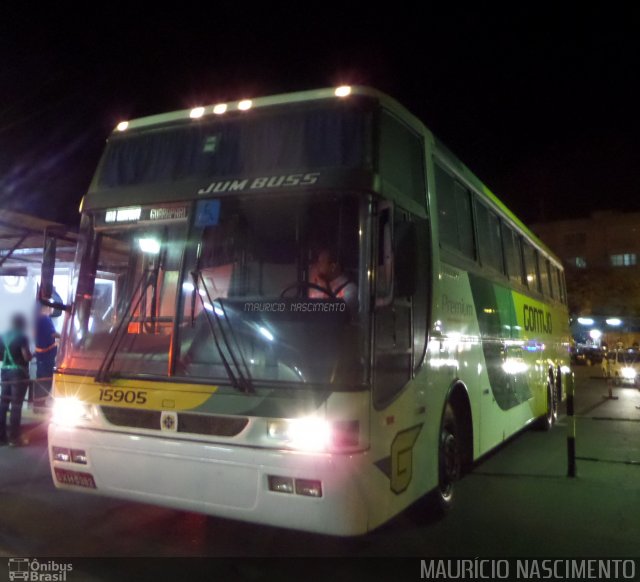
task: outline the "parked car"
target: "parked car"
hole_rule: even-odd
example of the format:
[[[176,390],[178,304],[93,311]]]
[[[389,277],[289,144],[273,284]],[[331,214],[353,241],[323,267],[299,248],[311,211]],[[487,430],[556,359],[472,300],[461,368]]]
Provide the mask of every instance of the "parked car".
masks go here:
[[[640,385],[640,351],[632,349],[625,350],[613,350],[608,353],[606,358],[602,359],[602,366],[603,376],[613,379],[616,385],[625,384]]]
[[[591,346],[576,345],[571,352],[571,360],[572,364],[583,365],[587,365],[589,366],[599,364],[603,361],[606,353],[603,349]]]

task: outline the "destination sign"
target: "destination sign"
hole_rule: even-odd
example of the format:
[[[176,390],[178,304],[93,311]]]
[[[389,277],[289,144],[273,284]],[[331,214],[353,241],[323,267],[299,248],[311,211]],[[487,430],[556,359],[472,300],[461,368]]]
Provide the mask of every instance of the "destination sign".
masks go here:
[[[161,222],[187,220],[189,207],[184,205],[165,205],[153,207],[140,207],[140,206],[109,209],[104,212],[103,225]]]

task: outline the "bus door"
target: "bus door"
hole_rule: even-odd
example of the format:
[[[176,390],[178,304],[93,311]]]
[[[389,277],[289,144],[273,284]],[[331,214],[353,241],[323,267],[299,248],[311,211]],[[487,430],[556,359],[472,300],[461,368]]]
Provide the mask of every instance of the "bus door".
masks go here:
[[[396,208],[395,217],[391,203],[384,202],[380,204],[378,213],[376,283],[374,368],[373,381],[374,404],[379,408],[390,402],[412,377],[412,300],[413,290],[402,289],[404,282],[398,282],[400,268],[398,262],[406,258],[403,253],[411,252],[400,239],[405,237],[406,224],[411,223],[411,216]]]

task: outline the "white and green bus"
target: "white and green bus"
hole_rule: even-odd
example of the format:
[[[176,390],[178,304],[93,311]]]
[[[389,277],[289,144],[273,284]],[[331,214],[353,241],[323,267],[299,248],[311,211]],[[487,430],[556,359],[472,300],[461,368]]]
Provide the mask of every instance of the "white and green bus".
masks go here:
[[[472,463],[530,423],[551,427],[570,378],[568,317],[562,263],[414,116],[392,99],[367,87],[343,87],[216,104],[119,123],[110,138],[83,204],[74,279],[74,302],[69,306],[54,382],[54,413],[49,431],[49,453],[55,486],[258,523],[338,535],[356,535],[372,530],[428,494],[434,506],[444,511],[453,503],[455,483]],[[43,266],[42,301],[52,296],[56,233],[49,233]]]

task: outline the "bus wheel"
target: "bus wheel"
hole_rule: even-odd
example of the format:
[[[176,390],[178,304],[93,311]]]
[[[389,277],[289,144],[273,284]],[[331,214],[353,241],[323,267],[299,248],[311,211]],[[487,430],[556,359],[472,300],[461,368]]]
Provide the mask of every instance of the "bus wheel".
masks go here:
[[[442,419],[439,443],[439,480],[436,495],[438,507],[441,513],[446,513],[453,505],[455,482],[460,479],[462,470],[461,440],[455,413],[450,403],[447,403]]]
[[[557,420],[558,413],[557,408],[557,400],[555,392],[551,387],[550,383],[547,384],[547,410],[544,416],[542,416],[538,425],[540,429],[548,431],[553,427]]]

